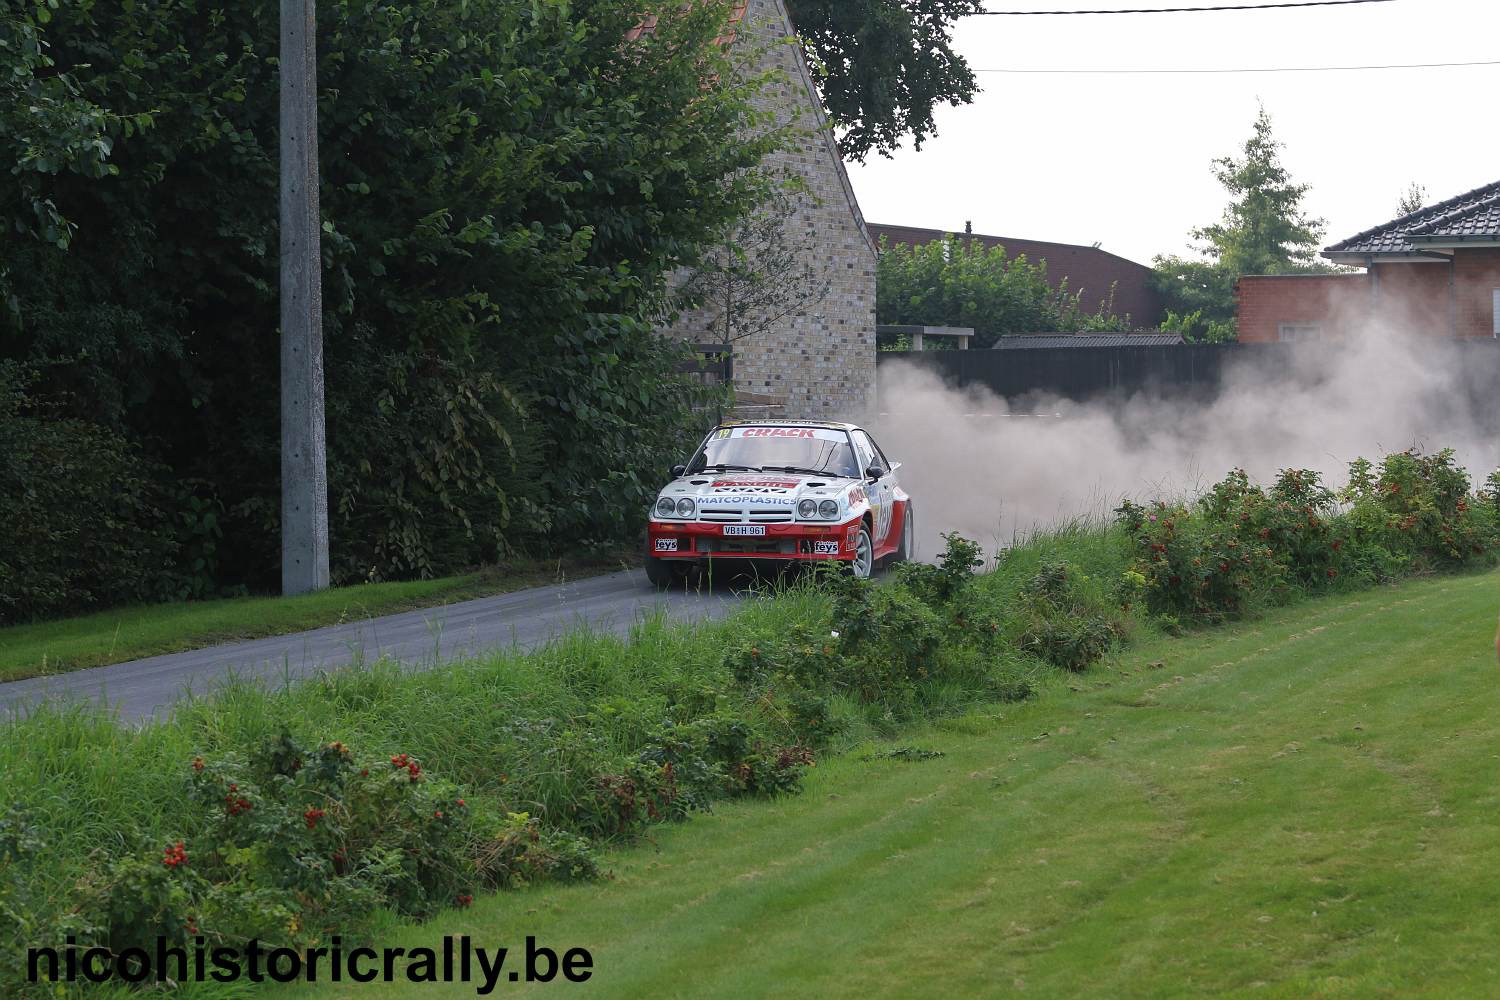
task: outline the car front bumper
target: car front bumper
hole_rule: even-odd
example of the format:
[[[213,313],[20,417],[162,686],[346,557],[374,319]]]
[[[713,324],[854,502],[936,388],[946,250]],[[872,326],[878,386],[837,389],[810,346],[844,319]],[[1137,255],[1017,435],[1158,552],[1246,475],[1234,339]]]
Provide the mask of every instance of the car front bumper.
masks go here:
[[[758,524],[733,523],[649,521],[646,551],[647,557],[671,560],[698,560],[715,558],[802,561],[853,560],[861,518],[857,517],[842,523],[791,522]],[[748,535],[732,532],[746,528],[763,529],[764,534]]]

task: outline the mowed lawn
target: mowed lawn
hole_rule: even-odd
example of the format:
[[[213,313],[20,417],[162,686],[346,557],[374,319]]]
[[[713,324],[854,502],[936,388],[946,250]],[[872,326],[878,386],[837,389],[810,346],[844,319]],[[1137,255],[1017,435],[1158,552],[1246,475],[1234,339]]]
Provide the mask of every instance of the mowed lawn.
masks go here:
[[[393,924],[377,946],[438,946],[443,934],[469,934],[482,946],[521,945],[528,933],[553,949],[590,948],[596,971],[588,985],[500,983],[495,996],[544,990],[602,996],[1035,997],[1169,997],[1225,993],[1261,997],[1500,996],[1500,676],[1493,645],[1500,574],[1431,580],[1306,604],[1249,624],[1141,646],[1030,703],[978,712],[892,744],[848,753],[819,765],[798,797],[728,806],[610,856],[613,881],[491,895],[421,926]],[[473,996],[472,984],[343,985],[288,990],[298,996],[400,997]],[[945,754],[922,762],[861,758],[903,744]]]

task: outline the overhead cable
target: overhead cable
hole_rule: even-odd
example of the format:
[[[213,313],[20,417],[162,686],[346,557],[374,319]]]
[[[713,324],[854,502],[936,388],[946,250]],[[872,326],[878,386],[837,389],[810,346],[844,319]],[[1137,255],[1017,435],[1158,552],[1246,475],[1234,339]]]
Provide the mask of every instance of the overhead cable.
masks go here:
[[[988,10],[974,12],[966,16],[1045,16],[1188,13],[1227,11],[1239,11],[1344,6],[1358,4],[1383,3],[1395,2],[1395,0],[1297,0],[1297,2],[1283,2],[1192,7],[1068,10],[1030,10],[1022,11]]]
[[[1500,60],[1481,61],[1345,66],[1262,67],[1232,68],[1101,68],[1053,69],[1019,68],[983,68],[971,70],[977,73],[1077,75],[1092,74],[1135,75],[1288,73],[1378,71],[1490,66],[1500,65]]]

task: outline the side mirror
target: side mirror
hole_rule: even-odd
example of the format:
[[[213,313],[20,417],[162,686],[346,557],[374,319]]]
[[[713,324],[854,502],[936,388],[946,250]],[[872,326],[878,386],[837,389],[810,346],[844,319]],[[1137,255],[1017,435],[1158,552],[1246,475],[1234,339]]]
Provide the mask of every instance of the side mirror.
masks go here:
[[[678,464],[671,467],[671,474],[673,478],[680,478],[686,473],[686,465]]]
[[[886,470],[878,464],[872,464],[866,471],[867,478],[871,481],[875,481],[886,475]]]

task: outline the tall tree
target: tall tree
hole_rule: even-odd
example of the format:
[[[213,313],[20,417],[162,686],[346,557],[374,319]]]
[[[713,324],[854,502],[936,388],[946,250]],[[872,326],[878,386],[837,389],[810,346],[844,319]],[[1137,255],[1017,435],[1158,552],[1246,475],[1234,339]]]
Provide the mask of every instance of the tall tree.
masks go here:
[[[983,11],[982,0],[788,0],[788,10],[817,80],[823,102],[837,133],[842,154],[848,159],[862,162],[871,151],[889,156],[909,134],[916,149],[935,132],[933,109],[943,103],[955,106],[970,103],[978,88],[972,71],[963,57],[952,50],[951,31],[957,19]]]
[[[1163,326],[1179,330],[1191,339],[1231,339],[1235,314],[1234,284],[1241,275],[1307,273],[1333,270],[1316,259],[1325,231],[1325,220],[1309,217],[1302,206],[1310,185],[1294,183],[1279,156],[1284,145],[1274,137],[1270,114],[1261,106],[1240,158],[1222,157],[1213,162],[1214,175],[1231,197],[1220,222],[1191,231],[1202,259],[1160,255],[1155,261],[1157,287],[1162,291],[1169,317]]]
[[[1262,105],[1257,115],[1251,136],[1245,143],[1242,158],[1224,157],[1214,161],[1214,175],[1232,197],[1220,223],[1194,230],[1193,237],[1203,242],[1202,251],[1236,274],[1267,274],[1294,273],[1316,267],[1316,256],[1325,233],[1325,220],[1309,218],[1301,206],[1310,186],[1294,183],[1279,157],[1283,144],[1274,137],[1270,115]]]
[[[1402,194],[1398,206],[1398,216],[1405,216],[1420,211],[1425,205],[1427,194],[1425,187],[1414,180]]]

